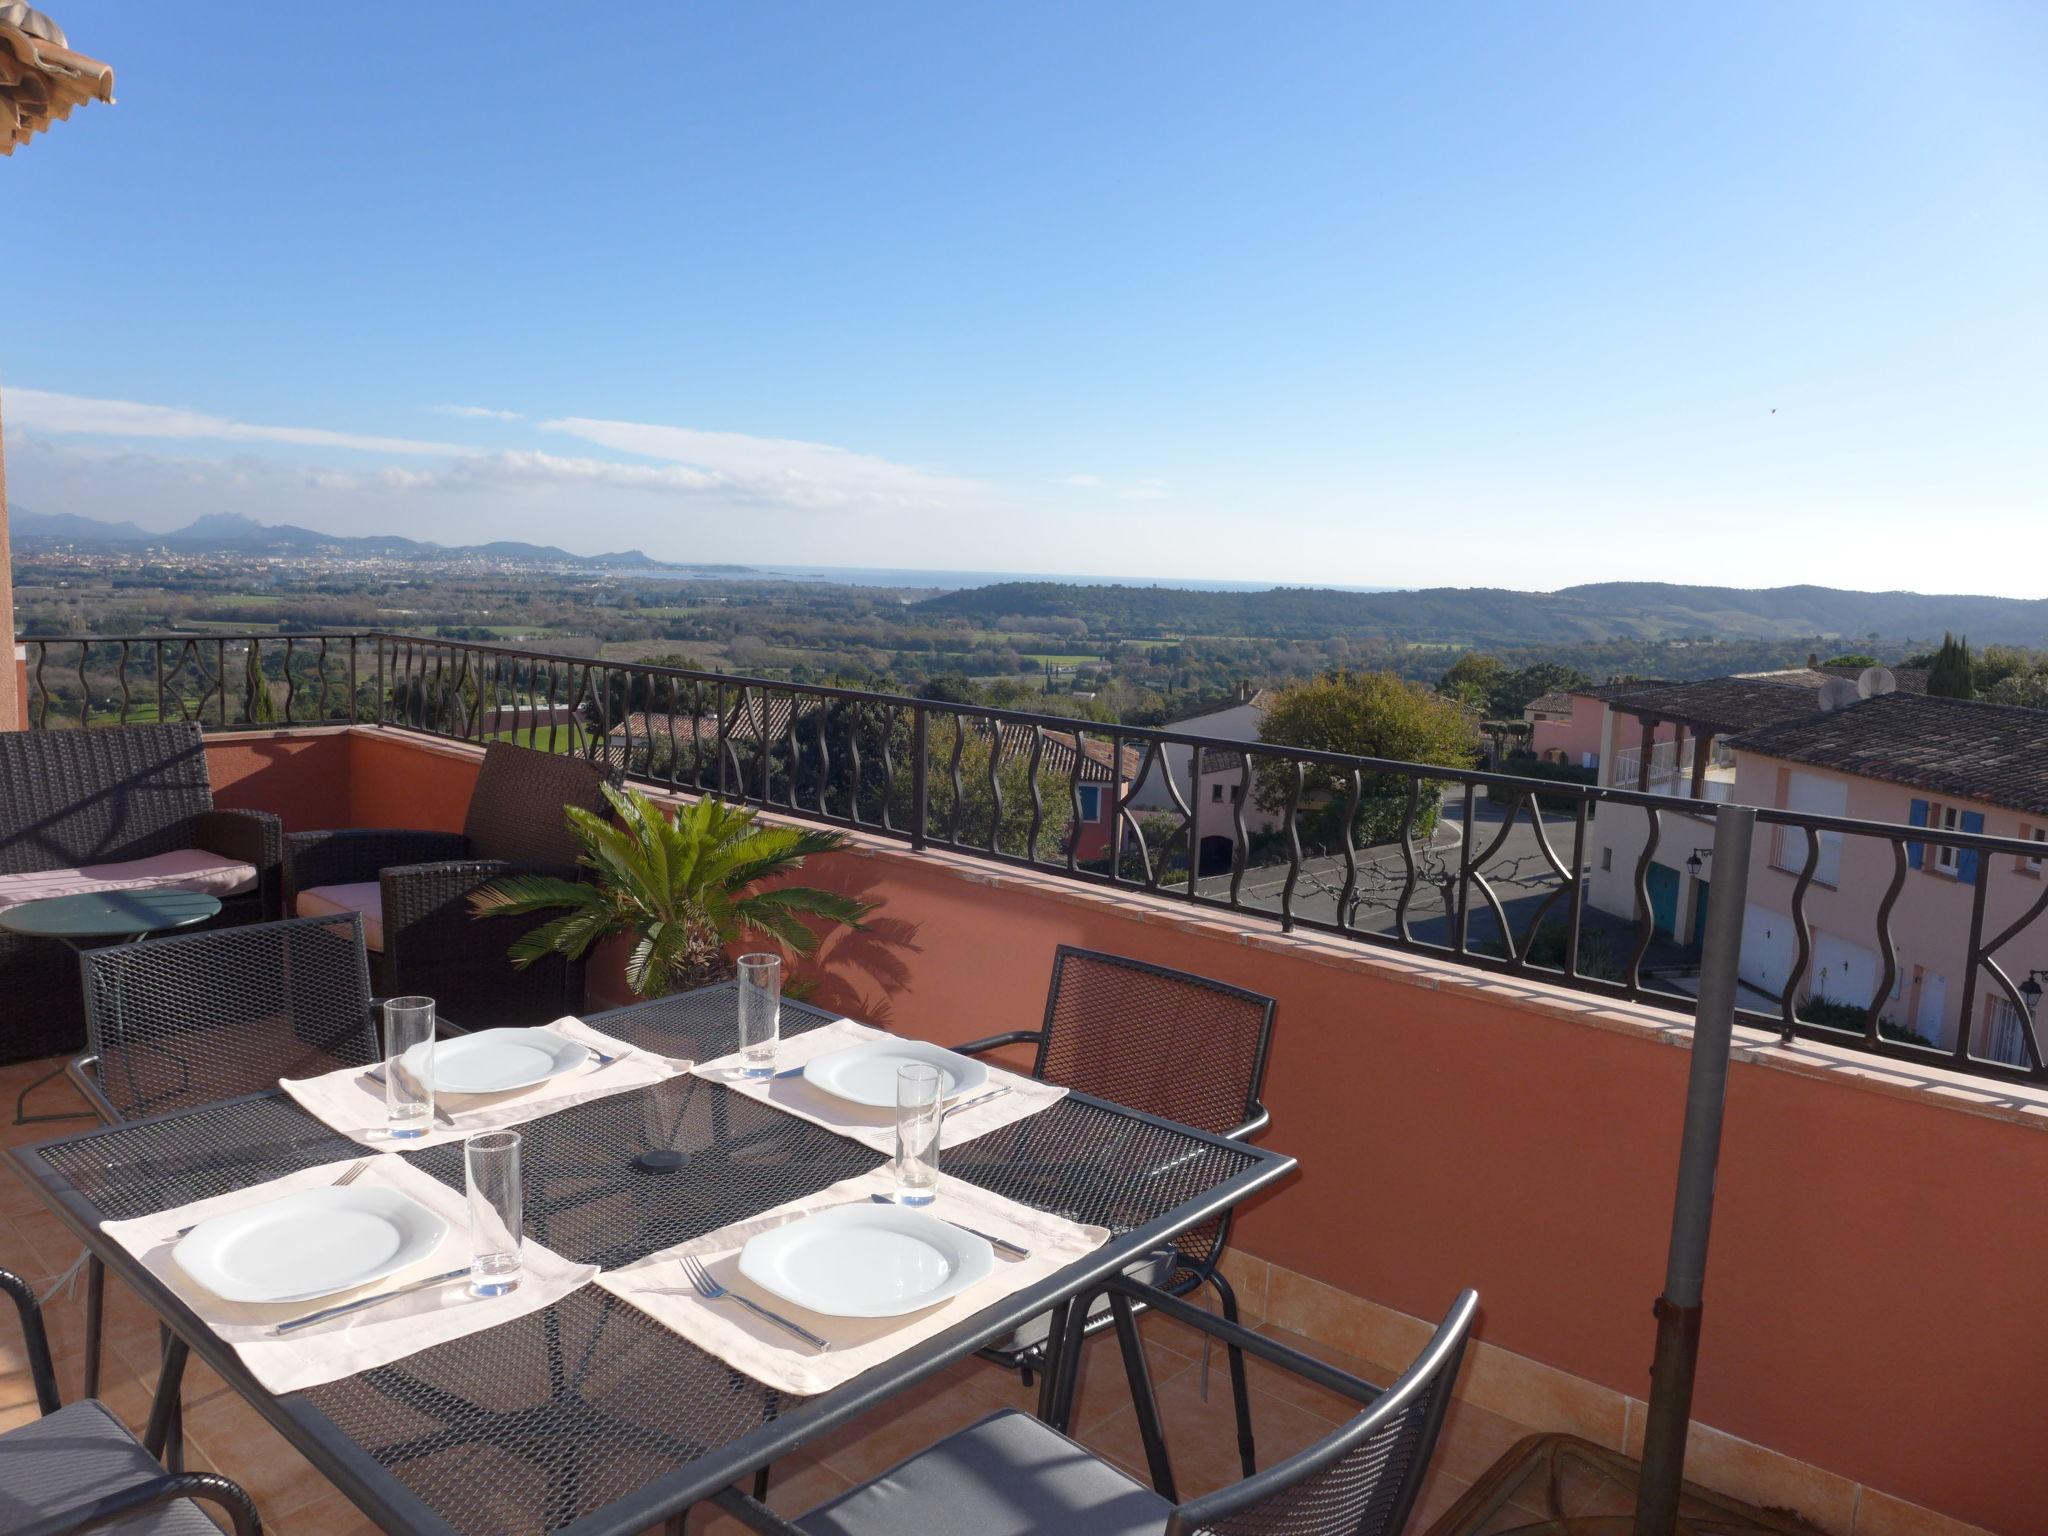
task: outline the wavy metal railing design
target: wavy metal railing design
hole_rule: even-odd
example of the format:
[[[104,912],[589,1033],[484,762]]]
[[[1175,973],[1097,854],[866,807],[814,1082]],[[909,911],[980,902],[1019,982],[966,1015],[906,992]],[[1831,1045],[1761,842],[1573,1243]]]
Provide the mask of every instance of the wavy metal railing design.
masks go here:
[[[470,741],[501,739],[604,759],[633,781],[683,793],[707,793],[816,821],[1225,912],[1685,1011],[1684,948],[1665,936],[1650,886],[1666,841],[1690,831],[1688,847],[1709,845],[1717,803],[879,694],[395,634],[28,637],[31,725],[45,730],[184,718],[216,731],[357,722]],[[1738,1015],[1748,1024],[1988,1077],[2048,1082],[2027,982],[2048,960],[2048,880],[2026,874],[2038,843],[1762,808],[1760,838],[1796,828],[1804,849],[1795,871],[1758,857],[1746,904],[1766,881],[1792,880],[1779,915],[1791,922],[1797,950],[1782,984]],[[1978,873],[1966,923],[1913,944],[1964,985],[1952,1042],[1919,1042],[1890,1016],[1905,973],[1894,923],[1917,844],[1976,854]],[[1882,970],[1869,994],[1855,993],[1860,1029],[1804,1016],[1819,985],[1814,907],[1824,834],[1888,845],[1893,874],[1861,930]],[[1626,915],[1588,906],[1596,833],[1633,817],[1643,839],[1632,869],[1614,875]],[[1981,1015],[1994,996],[2010,1006],[1996,1060]],[[1996,884],[2002,927],[1989,917]]]

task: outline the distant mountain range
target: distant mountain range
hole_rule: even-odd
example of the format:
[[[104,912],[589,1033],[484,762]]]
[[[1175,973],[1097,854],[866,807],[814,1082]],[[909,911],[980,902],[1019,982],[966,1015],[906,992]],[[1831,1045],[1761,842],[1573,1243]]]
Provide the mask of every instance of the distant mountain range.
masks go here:
[[[1836,638],[1848,649],[1874,634],[1888,641],[1938,638],[1945,630],[1966,635],[1973,642],[2048,646],[2048,601],[1904,592],[1866,593],[1814,586],[1744,589],[1656,583],[1599,583],[1548,593],[1452,588],[1372,592],[1283,587],[1263,592],[1210,592],[1158,587],[1083,586],[1046,582],[1010,582],[938,595],[915,605],[914,612],[995,621],[1007,616],[1080,619],[1094,632],[1262,636],[1309,641],[1340,634],[1406,642],[1475,645],[1573,645],[1620,641]]]
[[[237,514],[204,515],[182,529],[163,533],[147,531],[130,522],[108,522],[73,514],[39,514],[15,505],[9,510],[13,545],[24,550],[60,545],[108,551],[156,548],[191,554],[298,555],[329,553],[370,558],[433,560],[473,558],[526,563],[603,568],[672,568],[636,550],[582,556],[554,547],[507,541],[453,547],[394,535],[340,536],[287,524],[264,524]]]

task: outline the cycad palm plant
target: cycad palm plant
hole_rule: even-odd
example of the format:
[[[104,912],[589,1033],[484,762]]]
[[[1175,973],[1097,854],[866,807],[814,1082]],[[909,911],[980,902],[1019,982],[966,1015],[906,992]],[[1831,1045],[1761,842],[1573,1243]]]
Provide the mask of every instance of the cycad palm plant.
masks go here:
[[[555,953],[577,960],[602,938],[626,932],[638,936],[627,961],[627,983],[645,998],[717,979],[725,972],[725,945],[744,934],[759,934],[798,956],[814,953],[819,939],[803,919],[816,917],[858,929],[873,905],[827,890],[794,885],[758,891],[759,883],[800,869],[807,857],[844,848],[848,840],[834,832],[757,824],[754,812],[707,796],[679,809],[672,819],[639,792],[604,787],[618,824],[578,807],[565,808],[570,828],[585,850],[579,862],[595,875],[590,882],[543,876],[507,876],[472,894],[471,905],[477,916],[562,913],[519,937],[507,951],[520,968]]]

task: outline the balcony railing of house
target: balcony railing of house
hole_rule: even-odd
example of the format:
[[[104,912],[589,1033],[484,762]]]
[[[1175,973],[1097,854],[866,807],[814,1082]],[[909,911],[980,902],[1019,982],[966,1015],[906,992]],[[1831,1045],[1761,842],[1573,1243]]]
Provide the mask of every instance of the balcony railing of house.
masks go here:
[[[1689,739],[1682,755],[1678,741],[1668,740],[1651,743],[1648,793],[1694,799],[1692,754],[1697,750],[1697,742]],[[1721,740],[1714,741],[1696,799],[1728,801],[1733,793],[1734,754]],[[1642,748],[1638,745],[1617,749],[1613,754],[1612,783],[1620,788],[1641,785]]]
[[[638,784],[732,801],[996,863],[1401,950],[1685,1013],[1688,951],[1669,891],[1718,809],[1719,798],[1676,806],[1669,796],[887,695],[391,633],[26,637],[30,728],[53,730],[183,718],[218,733],[349,722],[476,743],[498,739],[595,757]],[[1747,904],[1765,879],[1791,880],[1785,911],[1797,949],[1780,986],[1750,989],[1742,1023],[1992,1079],[2048,1084],[2035,1015],[2034,971],[2048,969],[2048,891],[2035,844],[2007,838],[1760,808],[1757,819],[1772,856],[1755,858]],[[1962,985],[1958,1010],[1931,1038],[1900,1018],[1906,970],[1892,920],[1911,871],[1924,864],[1963,874],[1969,915],[1951,932],[1912,934],[1912,948]],[[1819,960],[1810,906],[1851,839],[1879,846],[1890,874],[1864,921],[1876,982],[1846,983]],[[1645,841],[1626,880],[1627,912],[1601,912],[1588,902],[1597,819],[1633,818]],[[1195,754],[1236,764],[1236,786],[1219,834],[1165,768]]]

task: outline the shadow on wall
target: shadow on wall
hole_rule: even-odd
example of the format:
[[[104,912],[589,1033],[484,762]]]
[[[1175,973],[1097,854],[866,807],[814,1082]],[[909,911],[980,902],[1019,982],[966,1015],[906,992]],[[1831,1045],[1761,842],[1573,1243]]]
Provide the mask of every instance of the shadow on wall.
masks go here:
[[[349,741],[344,735],[335,734],[294,739],[262,738],[255,739],[209,738],[205,743],[208,772],[216,804],[225,809],[267,810],[278,814],[287,833],[350,826]]]

